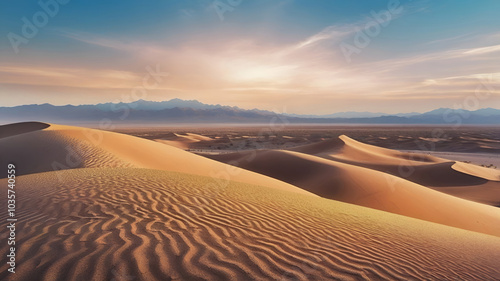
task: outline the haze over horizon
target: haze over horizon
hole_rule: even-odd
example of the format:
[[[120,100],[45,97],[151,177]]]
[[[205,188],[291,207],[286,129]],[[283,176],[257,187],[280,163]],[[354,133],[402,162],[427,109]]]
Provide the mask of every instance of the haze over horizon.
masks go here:
[[[197,107],[192,105],[188,105],[190,102],[195,103],[202,107],[199,108],[205,108],[205,106],[211,106],[232,107],[237,108],[243,110],[264,110],[260,108],[249,108],[247,109],[236,106],[231,106],[223,104],[206,104],[194,99],[192,100],[185,100],[178,98],[174,98],[169,100],[159,101],[145,100],[141,99],[129,102],[121,101],[116,102],[130,104],[139,102],[150,103],[166,104],[170,104],[169,108],[177,107],[182,108],[192,108],[196,109]],[[330,112],[326,114],[298,114],[293,112],[283,111],[279,111],[267,110],[280,114],[287,114],[293,116],[326,116],[344,113],[356,113],[387,114],[409,114],[422,114],[427,113],[432,111],[436,111],[444,109],[448,110],[458,110],[461,108],[436,108],[423,112],[408,112],[388,113],[384,112],[364,111],[365,112],[357,111],[344,111]],[[11,106],[11,107],[28,106],[36,105],[40,106],[44,105],[59,106],[87,106],[104,105],[112,103],[117,104],[112,102],[107,102],[103,103],[96,103],[74,104],[69,104],[55,105],[51,103],[32,103],[20,105]],[[486,110],[490,109],[495,110],[500,110],[500,108],[496,108],[488,106],[487,107],[475,108],[469,111]],[[180,105],[172,106],[171,102],[178,103]],[[117,109],[111,106],[108,110],[115,110]],[[135,107],[130,107],[130,109],[135,109]],[[160,110],[158,109],[149,109],[152,110]],[[365,117],[369,117],[368,115]]]
[[[54,105],[129,102],[142,98],[146,100],[161,101],[177,98],[251,109],[276,110],[299,114],[327,114],[347,111],[396,113],[407,112],[424,112],[439,108],[453,108],[461,105],[467,109],[500,108],[500,33],[499,2],[491,0],[478,3],[466,1],[358,1],[354,3],[339,1],[241,1],[231,7],[226,0],[152,1],[147,7],[133,0],[100,2],[93,1],[60,3],[57,11],[35,35],[17,46],[12,45],[12,34],[23,36],[23,16],[32,21],[35,13],[44,10],[37,2],[18,1],[0,3],[1,31],[4,35],[0,41],[0,106],[49,103]],[[361,33],[368,39],[363,45],[355,44]],[[142,91],[145,79],[153,86]],[[153,71],[161,75],[147,78]],[[221,7],[230,8],[221,14]]]

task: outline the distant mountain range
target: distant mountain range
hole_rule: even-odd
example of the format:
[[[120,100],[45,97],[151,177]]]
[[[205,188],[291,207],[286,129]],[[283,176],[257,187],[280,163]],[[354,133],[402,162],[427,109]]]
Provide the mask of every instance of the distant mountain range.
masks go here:
[[[38,121],[67,124],[90,123],[108,119],[116,123],[166,124],[171,123],[267,123],[280,118],[278,122],[297,123],[364,124],[447,124],[451,125],[466,124],[500,125],[500,109],[485,108],[474,111],[458,109],[441,108],[424,113],[410,113],[390,114],[366,112],[344,112],[322,115],[277,114],[270,111],[256,109],[248,110],[229,106],[205,104],[195,100],[171,99],[173,100],[159,102],[140,100],[129,103],[104,103],[93,105],[75,105],[56,106],[49,104],[38,104],[9,107],[0,107],[0,123],[9,123],[25,121]]]
[[[176,98],[166,101],[162,101],[158,102],[154,101],[139,100],[129,103],[103,103],[95,105],[81,105],[84,106],[96,107],[99,109],[105,111],[112,111],[120,107],[126,106],[132,109],[137,110],[153,111],[160,110],[178,108],[205,109],[205,110],[223,108],[232,109],[240,109],[237,107],[223,106],[218,104],[216,105],[211,105],[202,103],[196,100],[184,100]]]
[[[411,112],[413,113],[407,113],[389,114],[385,113],[361,112],[349,111],[347,112],[340,112],[331,114],[323,115],[311,115],[289,114],[285,114],[286,116],[304,118],[369,118],[385,116],[389,116],[408,117],[418,115],[421,113]]]

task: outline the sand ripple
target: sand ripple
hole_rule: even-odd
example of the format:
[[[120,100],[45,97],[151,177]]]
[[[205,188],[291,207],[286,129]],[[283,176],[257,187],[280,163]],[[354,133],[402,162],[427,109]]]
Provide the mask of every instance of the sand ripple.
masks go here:
[[[7,280],[500,280],[500,240],[495,237],[431,223],[325,199],[274,189],[233,182],[222,190],[206,184],[211,178],[163,171],[131,168],[88,168],[63,171],[67,175],[62,182],[53,172],[18,177],[18,254],[19,266],[13,278]],[[6,265],[2,263],[0,279],[6,280]],[[2,246],[0,254],[5,257],[6,249]],[[3,189],[6,180],[0,180]],[[5,220],[3,212],[0,219]]]

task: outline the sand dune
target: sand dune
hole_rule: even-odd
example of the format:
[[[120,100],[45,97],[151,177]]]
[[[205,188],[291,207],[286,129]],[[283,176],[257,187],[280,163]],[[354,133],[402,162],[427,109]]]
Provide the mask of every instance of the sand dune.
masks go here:
[[[482,178],[487,180],[492,181],[500,182],[500,171],[499,171],[495,169],[487,168],[475,165],[460,162],[456,162],[452,167],[454,169],[462,173],[471,175]]]
[[[213,140],[212,138],[193,133],[179,134],[173,133],[169,136],[165,137],[161,139],[155,139],[155,141],[176,147],[185,150],[190,148],[194,146],[193,144],[201,142],[212,142]]]
[[[68,180],[59,181],[55,171],[18,177],[18,248],[17,257],[20,262],[15,275],[10,275],[10,280],[261,280],[499,280],[500,239],[496,237],[444,226],[330,200],[275,189],[232,182],[222,192],[210,186],[201,188],[210,178],[163,171],[131,168],[88,168],[61,171]],[[0,279],[6,280],[6,263],[0,266]],[[0,247],[0,255],[6,256],[6,247]],[[2,190],[7,185],[4,178],[0,183]],[[0,220],[5,220],[5,213],[1,212]]]
[[[413,166],[417,168],[431,164],[444,163],[452,163],[449,168],[453,169],[459,173],[488,180],[500,181],[500,171],[495,170],[464,163],[459,163],[430,155],[404,152],[373,146],[356,141],[346,136],[340,136],[339,139],[334,139],[290,149],[290,150],[318,156],[337,161],[372,168],[379,170],[385,168],[386,172],[390,167]],[[401,176],[400,172],[397,176]]]
[[[0,126],[0,139],[6,137],[17,135],[38,130],[42,130],[47,128],[51,125],[50,124],[39,122],[24,122],[20,123],[3,125]]]
[[[260,151],[216,156],[231,164],[238,164],[262,174],[241,169],[156,142],[120,134],[73,127],[35,123],[12,125],[0,140],[0,166],[12,161],[16,164],[16,248],[17,267],[15,276],[8,273],[6,263],[0,265],[0,280],[334,280],[500,280],[500,237],[500,222],[498,209],[447,195],[406,180],[379,171],[294,151]],[[344,146],[338,140],[304,148],[310,153],[342,153]],[[6,195],[7,179],[1,173],[0,190]],[[462,175],[483,173],[465,166]],[[449,165],[429,158],[426,165]],[[7,247],[0,247],[0,255],[7,256]],[[0,212],[0,220],[6,221],[7,212]],[[322,198],[315,194],[348,202],[353,204]],[[368,153],[385,155],[384,151],[367,151]],[[393,154],[382,161],[389,163]]]
[[[212,141],[213,139],[209,137],[197,134],[191,133],[187,133],[184,135],[180,135],[181,136],[190,139],[198,141]],[[179,134],[177,134],[178,135],[179,137]]]
[[[424,154],[402,152],[378,147],[361,143],[342,135],[340,138],[298,147],[290,150],[322,157],[326,159],[376,170],[391,174],[428,187],[456,196],[496,206],[500,205],[500,171],[493,169],[449,160]]]
[[[493,235],[500,236],[500,209],[451,196],[394,176],[374,170],[329,160],[315,156],[291,151],[262,150],[255,152],[246,152],[206,156],[227,163],[238,163],[240,167],[279,179],[309,191],[322,197],[372,208],[443,224]],[[251,161],[244,161],[251,153],[256,153]]]
[[[284,182],[252,172],[230,166],[168,146],[149,140],[116,133],[68,126],[53,125],[43,130],[39,130],[0,139],[0,166],[5,167],[12,158],[18,167],[16,172],[20,175],[50,171],[80,168],[136,167],[182,172],[213,177],[211,183],[223,187],[229,179],[242,182],[293,191],[304,194],[314,195]],[[6,177],[6,169],[1,169],[0,178]]]

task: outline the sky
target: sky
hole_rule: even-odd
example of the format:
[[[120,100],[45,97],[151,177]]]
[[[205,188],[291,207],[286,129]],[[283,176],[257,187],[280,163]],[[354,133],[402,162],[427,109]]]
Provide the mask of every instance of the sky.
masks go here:
[[[113,102],[129,102],[139,99],[161,101],[176,98],[189,100],[195,99],[208,104],[219,104],[300,114],[325,114],[347,111],[365,111],[390,113],[423,112],[442,107],[450,108],[459,107],[471,110],[488,107],[500,108],[500,1],[431,0],[315,0],[111,0],[107,1],[47,0],[35,1],[8,0],[0,2],[0,106],[49,103],[56,105]]]

